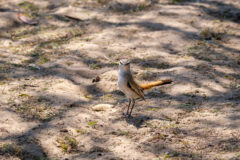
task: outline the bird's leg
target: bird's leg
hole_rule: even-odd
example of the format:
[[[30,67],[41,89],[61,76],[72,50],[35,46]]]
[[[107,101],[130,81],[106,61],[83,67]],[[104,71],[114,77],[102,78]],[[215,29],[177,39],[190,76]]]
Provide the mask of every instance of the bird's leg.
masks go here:
[[[131,114],[133,109],[135,105],[135,100],[133,98],[132,100],[133,104],[132,102],[132,107],[129,115],[127,116],[130,117],[131,117]]]
[[[127,116],[128,114],[131,103],[131,99],[129,97],[129,102],[126,114]]]

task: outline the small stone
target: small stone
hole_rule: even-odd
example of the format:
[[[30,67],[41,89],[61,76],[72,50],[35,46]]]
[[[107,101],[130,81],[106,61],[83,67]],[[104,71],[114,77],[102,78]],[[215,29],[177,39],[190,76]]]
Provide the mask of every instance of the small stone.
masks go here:
[[[40,67],[35,65],[36,64],[29,64],[28,66],[35,69],[40,70]]]
[[[98,104],[92,107],[93,112],[94,111],[106,111],[106,110],[111,108],[114,106],[110,104]]]
[[[8,40],[7,40],[2,44],[6,47],[9,47],[11,45],[12,41]]]

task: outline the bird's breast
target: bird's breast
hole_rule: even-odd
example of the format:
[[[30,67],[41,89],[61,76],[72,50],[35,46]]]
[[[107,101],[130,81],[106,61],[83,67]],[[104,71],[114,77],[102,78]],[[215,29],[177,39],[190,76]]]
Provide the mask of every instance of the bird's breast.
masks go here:
[[[126,75],[123,75],[125,74],[120,71],[118,77],[118,85],[119,89],[123,91],[124,89],[124,85],[125,87],[127,82]]]

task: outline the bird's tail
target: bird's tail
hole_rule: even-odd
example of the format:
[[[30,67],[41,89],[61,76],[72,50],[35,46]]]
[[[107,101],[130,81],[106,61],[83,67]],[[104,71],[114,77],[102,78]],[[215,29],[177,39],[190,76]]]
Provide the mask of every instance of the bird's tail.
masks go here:
[[[163,85],[171,83],[173,81],[171,79],[167,79],[165,80],[161,80],[153,82],[146,84],[141,84],[140,87],[144,90],[150,89],[155,86]]]

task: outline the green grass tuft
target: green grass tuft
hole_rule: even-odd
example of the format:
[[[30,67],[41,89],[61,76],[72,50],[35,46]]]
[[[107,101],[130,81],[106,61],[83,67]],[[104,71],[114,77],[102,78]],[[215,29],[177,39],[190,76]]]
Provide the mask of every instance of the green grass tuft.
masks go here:
[[[38,62],[36,63],[40,64],[44,64],[50,61],[46,56],[40,56]]]
[[[64,152],[69,153],[75,151],[79,150],[78,149],[78,143],[77,141],[74,137],[66,136],[63,138],[58,138],[57,141],[60,145],[60,147]]]
[[[86,134],[87,131],[82,129],[76,129],[76,132],[82,134]]]
[[[98,121],[89,121],[88,124],[90,127],[95,127],[97,125]]]
[[[90,67],[92,69],[98,69],[102,68],[100,64],[90,64],[89,68]]]

